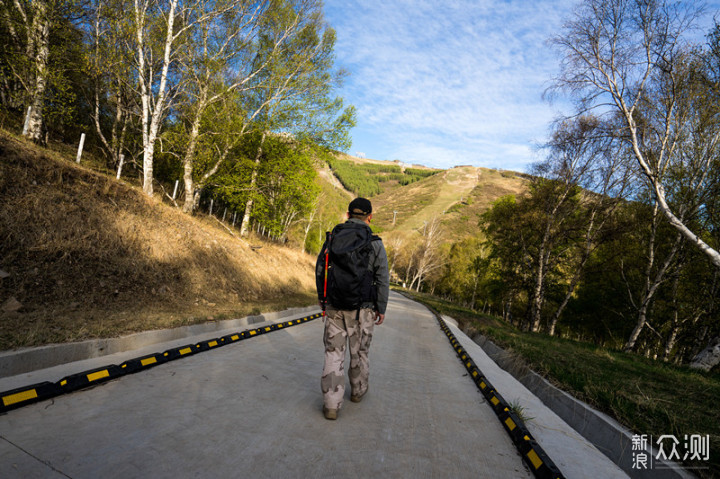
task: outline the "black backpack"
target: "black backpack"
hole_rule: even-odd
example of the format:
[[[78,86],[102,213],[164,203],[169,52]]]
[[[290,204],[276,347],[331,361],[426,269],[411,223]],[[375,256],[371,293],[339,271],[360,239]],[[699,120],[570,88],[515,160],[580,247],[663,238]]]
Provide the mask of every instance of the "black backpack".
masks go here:
[[[374,283],[373,271],[369,269],[370,257],[373,252],[372,241],[380,240],[379,236],[375,236],[367,225],[351,222],[346,222],[335,227],[329,237],[328,245],[327,300],[333,306],[342,310],[358,310],[364,302],[377,302],[377,292]]]

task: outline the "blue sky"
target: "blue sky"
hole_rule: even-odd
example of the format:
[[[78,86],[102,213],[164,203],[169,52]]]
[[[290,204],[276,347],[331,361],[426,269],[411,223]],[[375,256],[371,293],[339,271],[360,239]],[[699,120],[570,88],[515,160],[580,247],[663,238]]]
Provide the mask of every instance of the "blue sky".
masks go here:
[[[522,171],[541,158],[535,147],[546,139],[551,121],[570,106],[561,101],[549,105],[541,96],[559,70],[559,57],[545,42],[551,35],[557,32],[577,1],[572,0],[325,0],[325,13],[328,23],[337,31],[336,64],[351,73],[339,94],[358,109],[358,125],[352,130],[353,144],[348,153],[380,160],[397,160],[441,168],[464,164]]]

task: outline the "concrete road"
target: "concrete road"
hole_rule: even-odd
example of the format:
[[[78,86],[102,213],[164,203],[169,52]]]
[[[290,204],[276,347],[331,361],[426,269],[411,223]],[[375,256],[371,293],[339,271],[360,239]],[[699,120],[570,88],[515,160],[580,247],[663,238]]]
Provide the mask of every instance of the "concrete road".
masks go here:
[[[95,387],[15,410],[0,417],[0,478],[265,477],[531,477],[517,451],[461,365],[432,315],[424,307],[393,294],[386,322],[376,330],[371,349],[370,391],[361,404],[346,401],[337,422],[323,419],[320,377],[323,362],[321,320],[271,333],[160,366]]]

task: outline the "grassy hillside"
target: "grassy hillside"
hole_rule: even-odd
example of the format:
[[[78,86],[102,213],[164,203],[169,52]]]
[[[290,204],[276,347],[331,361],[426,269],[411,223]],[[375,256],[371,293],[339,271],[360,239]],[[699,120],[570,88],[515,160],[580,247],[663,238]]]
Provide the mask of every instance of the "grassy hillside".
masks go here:
[[[495,170],[466,166],[462,166],[442,171],[434,175],[406,186],[382,193],[373,199],[377,212],[374,216],[374,221],[384,231],[394,235],[406,236],[421,229],[426,221],[438,216],[446,229],[455,240],[478,232],[479,215],[488,209],[495,200],[504,195],[521,193],[526,187],[526,181],[512,173],[502,173]],[[395,214],[395,224],[392,223]]]
[[[362,184],[380,192],[369,195],[374,205],[373,226],[389,237],[399,236],[407,237],[420,230],[426,221],[439,217],[449,235],[456,239],[477,234],[479,218],[499,197],[510,194],[520,194],[527,189],[527,179],[515,172],[468,166],[460,166],[447,170],[438,170],[416,165],[404,165],[400,163],[360,158],[345,154],[337,154],[337,159],[343,163],[343,171],[328,169],[321,171],[321,175],[338,189],[344,189],[350,198],[356,195],[348,191],[338,177],[349,176],[359,184],[361,178],[367,180]],[[405,176],[405,181],[400,181],[399,176]]]
[[[0,131],[0,344],[1,349],[120,335],[136,331],[170,327],[314,303],[313,263],[327,230],[343,219],[348,203],[355,195],[346,190],[329,168],[320,166],[318,180],[321,191],[311,228],[302,222],[293,228],[289,247],[283,247],[252,237],[243,241],[213,217],[201,213],[193,218],[162,202],[160,193],[154,200],[146,197],[138,187],[75,164],[72,149],[60,153],[36,146],[6,132]],[[374,226],[386,236],[414,234],[429,218],[440,215],[452,236],[459,237],[477,232],[477,216],[500,195],[522,191],[524,182],[514,175],[470,166],[417,174],[408,185],[393,179],[382,181],[383,193],[372,198],[376,210]],[[394,173],[387,166],[400,168],[396,162],[380,162],[339,155],[341,159],[360,166],[360,172]],[[300,251],[303,238],[309,255]],[[396,225],[392,224],[393,211],[398,211]],[[423,168],[412,165],[410,175]]]
[[[355,195],[369,198],[379,194],[397,190],[398,188],[416,182],[433,175],[442,170],[419,167],[411,167],[403,163],[361,159],[340,153],[327,157],[327,162],[333,174],[343,188]]]
[[[213,218],[202,215],[190,217],[156,199],[147,198],[138,188],[77,165],[69,158],[26,142],[0,130],[0,297],[0,350],[16,347],[111,336],[142,330],[170,327],[314,303],[312,270],[314,258],[299,251],[254,240],[240,240]]]

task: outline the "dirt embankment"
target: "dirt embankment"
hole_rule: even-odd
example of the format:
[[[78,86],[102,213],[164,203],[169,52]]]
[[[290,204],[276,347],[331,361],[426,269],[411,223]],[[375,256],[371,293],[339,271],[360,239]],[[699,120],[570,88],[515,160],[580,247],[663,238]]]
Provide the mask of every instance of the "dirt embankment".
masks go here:
[[[67,159],[0,131],[0,349],[119,335],[137,331],[170,327],[314,303],[313,258],[301,252],[252,239],[248,241],[237,239],[214,219],[203,216],[192,217],[145,195],[138,188],[79,166]]]

